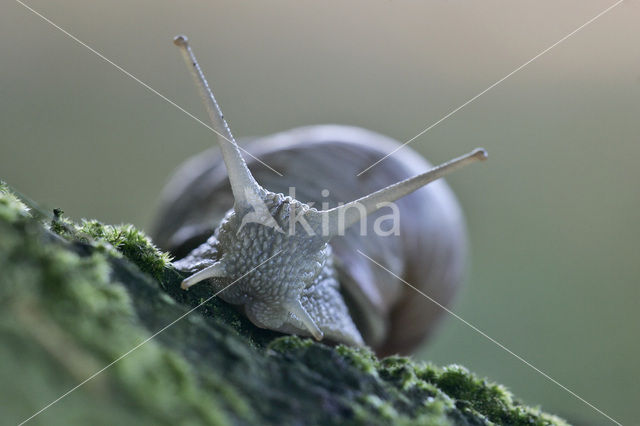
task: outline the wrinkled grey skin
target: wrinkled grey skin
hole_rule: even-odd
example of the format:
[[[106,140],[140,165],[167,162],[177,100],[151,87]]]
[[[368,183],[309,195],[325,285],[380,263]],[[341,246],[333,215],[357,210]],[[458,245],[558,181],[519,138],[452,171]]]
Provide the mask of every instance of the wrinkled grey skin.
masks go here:
[[[318,235],[310,235],[298,222],[293,233],[289,231],[290,215],[311,209],[307,205],[284,195],[267,192],[263,202],[281,229],[250,222],[241,226],[242,218],[253,210],[249,209],[239,214],[231,209],[216,230],[213,236],[183,259],[175,263],[176,268],[193,274],[221,260],[225,266],[225,275],[230,278],[212,278],[207,280],[217,292],[223,290],[219,295],[226,302],[243,307],[246,314],[253,323],[261,327],[285,333],[308,336],[312,334],[299,317],[291,312],[293,306],[300,303],[327,340],[358,346],[365,344],[351,318],[340,292],[332,257],[332,250],[326,239]]]

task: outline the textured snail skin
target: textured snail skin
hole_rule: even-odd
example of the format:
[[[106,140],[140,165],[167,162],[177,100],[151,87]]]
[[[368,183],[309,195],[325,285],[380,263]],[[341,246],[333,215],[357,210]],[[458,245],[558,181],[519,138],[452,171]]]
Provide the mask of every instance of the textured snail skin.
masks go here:
[[[408,353],[432,333],[443,310],[361,255],[358,249],[444,306],[449,304],[460,284],[466,257],[466,231],[462,212],[454,195],[444,181],[440,179],[395,202],[400,211],[400,235],[379,236],[373,230],[375,219],[384,213],[379,211],[368,218],[365,236],[361,235],[359,223],[348,229],[344,236],[335,238],[314,254],[306,252],[305,259],[289,257],[268,272],[270,280],[250,275],[238,283],[236,293],[221,293],[224,300],[243,305],[248,316],[256,325],[287,333],[309,335],[308,331],[293,314],[274,314],[284,303],[267,297],[270,291],[288,292],[281,286],[291,286],[328,341],[359,345],[360,337],[379,354]],[[360,177],[356,174],[399,146],[398,142],[376,133],[355,127],[328,125],[299,128],[254,140],[245,149],[285,175],[281,177],[248,157],[247,164],[258,182],[265,188],[276,193],[287,193],[292,185],[296,190],[296,199],[316,203],[314,207],[328,202],[330,207],[355,199],[431,168],[420,155],[405,147]],[[224,229],[239,226],[233,213],[227,214],[233,206],[233,198],[222,159],[215,149],[204,152],[185,163],[167,185],[153,234],[157,244],[184,259],[175,264],[191,273],[211,265],[235,247],[234,276],[274,252],[281,234],[258,224],[247,224],[242,231],[256,234],[240,245]],[[300,262],[301,269],[309,273],[306,255],[315,260],[318,254],[322,260],[313,281],[299,280],[293,266]],[[218,289],[230,280],[213,278],[209,281]],[[276,214],[286,198],[280,196],[272,207]],[[246,296],[257,288],[261,296],[253,298]],[[330,190],[329,198],[320,196],[322,189]],[[284,229],[283,216],[275,216]]]
[[[214,236],[185,258],[174,264],[178,269],[195,273],[221,259],[226,267],[224,272],[230,277],[243,277],[229,287],[228,279],[210,279],[216,292],[228,288],[219,294],[222,299],[234,305],[242,305],[247,316],[255,324],[261,327],[285,333],[309,336],[309,332],[301,320],[291,312],[293,306],[300,303],[326,338],[333,341],[361,347],[365,343],[351,318],[340,293],[332,258],[331,246],[320,235],[309,236],[302,226],[290,233],[257,223],[247,223],[240,229],[242,215],[231,211],[223,220]],[[298,201],[279,194],[268,193],[263,201],[281,229],[287,229],[290,215],[308,207]]]

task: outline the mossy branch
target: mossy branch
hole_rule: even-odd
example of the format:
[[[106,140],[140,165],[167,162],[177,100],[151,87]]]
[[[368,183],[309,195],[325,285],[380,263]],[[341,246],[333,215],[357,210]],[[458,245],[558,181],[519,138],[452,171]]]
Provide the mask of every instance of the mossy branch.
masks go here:
[[[463,424],[564,425],[563,420],[517,402],[504,387],[482,380],[458,365],[441,368],[402,357],[376,358],[370,351],[342,346],[332,347],[309,340],[258,329],[229,305],[215,298],[143,345],[36,418],[45,424],[91,423],[97,419],[106,424],[256,424]],[[1,391],[4,420],[13,423],[22,421],[90,375],[133,348],[211,295],[205,285],[186,292],[178,289],[183,276],[171,266],[169,255],[158,250],[144,234],[130,225],[110,226],[91,220],[74,223],[58,212],[50,223],[42,223],[5,185],[0,184],[0,331],[0,381],[16,384]]]

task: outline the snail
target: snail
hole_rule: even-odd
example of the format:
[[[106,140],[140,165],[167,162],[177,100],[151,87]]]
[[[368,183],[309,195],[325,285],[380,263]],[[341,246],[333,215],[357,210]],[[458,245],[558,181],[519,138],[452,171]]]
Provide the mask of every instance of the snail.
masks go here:
[[[175,267],[190,274],[182,283],[183,290],[206,280],[225,302],[238,306],[257,327],[355,346],[368,345],[381,355],[410,352],[430,334],[443,310],[424,303],[397,275],[446,306],[461,282],[467,246],[464,218],[454,194],[440,177],[455,169],[487,157],[486,151],[480,148],[433,169],[420,155],[406,147],[365,173],[357,172],[400,146],[396,140],[356,127],[325,125],[304,127],[253,140],[244,151],[251,156],[246,163],[185,36],[177,36],[173,42],[179,47],[197,85],[218,137],[219,151],[211,149],[185,162],[166,186],[152,235],[157,245],[176,256]]]

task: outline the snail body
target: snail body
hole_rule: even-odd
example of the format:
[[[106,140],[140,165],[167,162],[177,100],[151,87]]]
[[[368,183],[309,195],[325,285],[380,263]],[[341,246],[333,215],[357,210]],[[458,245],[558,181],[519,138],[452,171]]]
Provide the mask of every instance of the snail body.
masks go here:
[[[154,231],[155,242],[181,259],[174,263],[180,269],[193,274],[183,282],[183,289],[207,279],[223,300],[241,307],[250,320],[259,327],[352,345],[370,345],[379,355],[409,352],[431,332],[442,309],[425,303],[401,278],[446,306],[460,284],[466,251],[466,234],[462,212],[451,190],[442,179],[422,187],[455,168],[487,156],[481,149],[433,169],[420,155],[406,148],[387,158],[385,162],[358,176],[358,172],[398,147],[397,141],[363,129],[336,125],[304,127],[253,140],[245,149],[252,157],[245,162],[184,37],[176,39],[194,73],[215,128],[221,130],[220,151],[210,150],[186,162],[167,185]],[[269,169],[282,171],[281,177]]]

